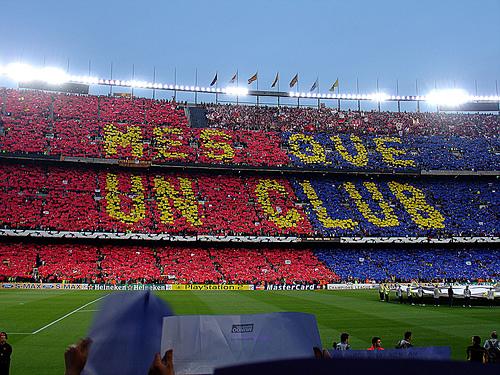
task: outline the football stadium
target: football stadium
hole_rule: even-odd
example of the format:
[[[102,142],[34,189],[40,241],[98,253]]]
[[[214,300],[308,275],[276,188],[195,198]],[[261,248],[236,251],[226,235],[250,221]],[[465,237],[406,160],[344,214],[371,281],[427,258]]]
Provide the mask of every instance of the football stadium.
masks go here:
[[[500,344],[495,331],[500,328],[500,97],[498,89],[463,89],[456,83],[431,88],[413,80],[406,92],[385,88],[378,80],[361,91],[357,78],[348,84],[335,75],[328,82],[311,72],[265,72],[261,70],[215,69],[188,79],[144,72],[132,65],[132,74],[118,70],[116,62],[101,70],[88,63],[88,70],[53,65],[1,58],[0,70],[0,374],[147,374],[173,374],[172,356],[152,363],[155,353],[171,349],[176,374],[211,373],[216,367],[274,360],[293,361],[310,357],[334,371],[362,357],[371,366],[411,361],[418,369],[425,360],[441,360],[463,372],[482,370],[464,361],[500,363]],[[223,333],[227,323],[232,337]]]

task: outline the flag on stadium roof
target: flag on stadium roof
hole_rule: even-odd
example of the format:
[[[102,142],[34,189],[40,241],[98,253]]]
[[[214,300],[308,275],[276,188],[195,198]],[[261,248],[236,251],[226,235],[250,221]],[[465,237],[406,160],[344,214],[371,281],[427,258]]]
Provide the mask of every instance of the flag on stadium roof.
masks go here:
[[[216,73],[211,83],[210,82],[210,86],[211,86],[215,85],[218,79],[218,73]]]
[[[290,85],[290,88],[294,87],[298,82],[298,72],[292,79],[290,82],[289,87]]]
[[[318,86],[318,77],[315,82],[313,84],[310,90],[310,92],[313,92]]]
[[[274,88],[278,82],[279,80],[279,72],[277,72],[276,76],[271,86],[271,88]]]
[[[330,91],[334,91],[336,90],[334,89],[339,87],[339,84],[338,77],[335,82],[333,84],[329,90]]]
[[[255,73],[255,74],[248,79],[248,83],[249,85],[258,79],[258,72]]]
[[[237,79],[238,77],[238,71],[236,71],[236,72],[232,77],[229,83],[233,84]]]

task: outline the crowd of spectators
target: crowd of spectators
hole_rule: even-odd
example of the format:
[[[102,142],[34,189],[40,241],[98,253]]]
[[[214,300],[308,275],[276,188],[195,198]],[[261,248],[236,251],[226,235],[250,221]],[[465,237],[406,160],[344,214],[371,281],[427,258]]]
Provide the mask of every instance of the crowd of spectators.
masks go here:
[[[67,244],[0,243],[0,281],[26,281],[104,283],[113,284],[162,282],[179,284],[198,283],[259,284],[291,284],[295,283],[324,284],[340,280],[338,276],[317,258],[311,250],[260,249],[224,248],[226,249],[161,246],[153,248],[142,246],[134,246]]]
[[[228,235],[261,235],[265,236],[310,234],[312,229],[304,211],[298,203],[290,183],[284,179],[263,179],[255,177],[167,174],[135,174],[88,169],[64,169],[52,167],[0,165],[0,174],[0,223],[4,228],[79,231],[158,233]]]
[[[300,168],[332,170],[388,170],[407,171],[430,170],[480,170],[487,171],[500,169],[500,138],[469,138],[454,136],[415,136],[411,135],[403,138],[396,136],[349,135],[345,134],[335,135],[331,133],[308,133],[310,134],[282,132],[283,142],[287,147],[288,155],[293,165]]]
[[[402,248],[388,249],[374,248],[356,249],[350,248],[348,249],[318,249],[314,251],[315,255],[345,281],[356,282],[377,282],[388,281],[393,282],[432,281],[436,282],[453,281],[467,282],[472,281],[491,281],[500,279],[500,251],[490,248],[464,248],[456,249],[434,248]]]
[[[319,108],[307,107],[276,107],[233,105],[216,105],[208,104],[207,109],[207,119],[211,127],[273,131],[310,132],[315,131],[362,135],[431,136],[498,137],[500,129],[500,116],[493,114],[460,114],[416,112],[340,111],[334,108],[323,106]]]
[[[388,281],[393,282],[409,282],[418,281],[447,282],[451,281],[470,282],[500,280],[500,259],[498,250],[487,248],[448,249],[442,248],[397,249],[379,248],[352,249],[336,248],[313,249],[260,248],[204,248],[194,247],[110,245],[13,243],[0,243],[0,281],[84,282],[89,283],[150,283],[155,282],[185,284],[192,283],[218,283],[264,285],[275,284],[322,284],[339,282],[368,283]]]
[[[390,180],[340,177],[336,179],[316,178],[311,180],[224,175],[165,173],[153,174],[83,168],[74,169],[34,166],[0,165],[0,224],[7,229],[33,229],[71,231],[162,233],[185,235],[203,234],[216,236],[235,235],[272,236],[370,236],[395,237],[418,236],[442,237],[455,236],[498,236],[498,183],[485,180],[450,180],[430,179],[422,181],[404,179]]]
[[[498,220],[499,210],[497,192],[499,187],[497,182],[429,179],[424,182],[412,179],[386,180],[343,178],[331,179],[319,178],[307,180],[293,178],[292,182],[297,198],[302,202],[307,202],[305,209],[313,227],[318,234],[325,236],[395,237],[416,236],[443,237],[452,235],[459,236],[492,236],[499,234]]]
[[[28,154],[34,156],[54,156],[123,159],[170,163],[211,165],[216,164],[358,170],[496,170],[500,167],[499,115],[487,114],[398,113],[392,112],[348,112],[327,108],[305,108],[223,105],[207,105],[205,127],[191,128],[185,109],[172,102],[139,98],[123,98],[100,96],[59,94],[8,89],[0,91],[0,152],[8,154]]]

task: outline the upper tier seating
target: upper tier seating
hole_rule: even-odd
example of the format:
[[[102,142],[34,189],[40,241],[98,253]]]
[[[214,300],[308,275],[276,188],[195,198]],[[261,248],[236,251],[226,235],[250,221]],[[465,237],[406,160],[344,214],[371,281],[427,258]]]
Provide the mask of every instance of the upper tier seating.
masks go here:
[[[0,89],[0,152],[7,155],[58,156],[143,160],[161,164],[166,163],[226,164],[242,166],[255,166],[309,168],[332,170],[410,171],[429,170],[500,170],[500,116],[489,114],[396,113],[392,112],[348,112],[327,108],[262,107],[229,105],[214,105],[196,109],[197,126],[190,127],[184,109],[171,102],[139,98],[118,98],[102,96],[83,96],[22,90]],[[206,115],[205,124],[199,113],[204,111]]]

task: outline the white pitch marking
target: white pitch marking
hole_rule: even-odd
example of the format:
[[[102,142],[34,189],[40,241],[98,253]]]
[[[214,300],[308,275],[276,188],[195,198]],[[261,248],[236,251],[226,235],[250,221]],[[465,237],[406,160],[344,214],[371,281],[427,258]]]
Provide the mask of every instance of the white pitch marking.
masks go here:
[[[37,330],[32,333],[33,335],[38,333],[55,324],[73,314],[94,303],[106,297],[107,295],[100,297],[86,304],[85,304],[78,308],[50,323]]]

